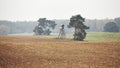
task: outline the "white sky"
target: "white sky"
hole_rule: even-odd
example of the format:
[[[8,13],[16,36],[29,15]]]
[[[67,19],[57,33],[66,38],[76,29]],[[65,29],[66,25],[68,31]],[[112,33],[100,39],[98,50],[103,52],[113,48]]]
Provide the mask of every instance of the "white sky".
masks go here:
[[[0,0],[0,20],[10,20],[14,21],[19,20],[38,20],[38,18],[45,17],[49,19],[68,19],[73,15],[80,14],[84,17],[88,19],[93,19],[97,18],[95,19],[112,18],[119,17],[120,15],[120,0]]]

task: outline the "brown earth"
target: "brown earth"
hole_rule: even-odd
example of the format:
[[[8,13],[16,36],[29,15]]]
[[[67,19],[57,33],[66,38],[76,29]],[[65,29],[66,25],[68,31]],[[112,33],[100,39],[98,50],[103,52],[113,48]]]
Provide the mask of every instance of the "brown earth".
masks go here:
[[[0,68],[120,68],[120,41],[108,42],[89,42],[85,41],[81,42],[82,41],[63,40],[53,39],[31,36],[0,36]]]

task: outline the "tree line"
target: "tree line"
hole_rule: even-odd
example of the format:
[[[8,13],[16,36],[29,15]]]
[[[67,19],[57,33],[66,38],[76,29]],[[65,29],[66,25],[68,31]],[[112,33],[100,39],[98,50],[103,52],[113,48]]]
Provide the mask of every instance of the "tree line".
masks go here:
[[[40,22],[36,21],[14,21],[0,20],[0,35],[2,34],[6,35],[8,34],[23,33],[27,32],[28,33],[32,33],[35,28],[38,24]],[[100,19],[102,20],[94,19],[86,19],[84,23],[85,25],[91,27],[87,30],[85,31],[90,32],[120,32],[120,17],[116,17],[118,18],[110,19]],[[60,20],[54,19],[56,20],[50,20],[53,21],[57,24],[56,25],[53,30],[50,31],[53,33],[59,33],[59,28],[61,24],[64,24],[65,26],[65,32],[68,33],[73,33],[74,31],[74,29],[72,28],[67,28],[67,27],[69,24],[70,20]],[[109,23],[111,24],[108,24]]]
[[[25,32],[29,33],[33,32],[33,30],[37,23],[34,21],[20,21],[12,22],[14,21],[1,20],[0,23],[0,35],[14,34],[19,33],[25,33]]]

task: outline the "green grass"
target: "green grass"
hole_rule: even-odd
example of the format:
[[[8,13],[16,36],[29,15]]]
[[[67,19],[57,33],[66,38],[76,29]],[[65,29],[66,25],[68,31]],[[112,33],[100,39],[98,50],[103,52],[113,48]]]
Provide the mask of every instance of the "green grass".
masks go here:
[[[86,38],[83,40],[88,41],[120,41],[120,32],[116,33],[112,32],[88,32]],[[66,37],[66,39],[73,39],[73,34],[67,34]],[[46,37],[51,38],[58,38],[58,35],[52,35],[48,36],[44,36]]]
[[[85,39],[85,40],[90,41],[120,41],[120,33],[106,32],[92,32],[88,33]]]

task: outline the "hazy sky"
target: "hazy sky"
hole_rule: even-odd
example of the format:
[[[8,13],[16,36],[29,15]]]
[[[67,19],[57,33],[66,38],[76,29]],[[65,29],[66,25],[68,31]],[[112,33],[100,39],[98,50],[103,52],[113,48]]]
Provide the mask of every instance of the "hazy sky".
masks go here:
[[[38,18],[45,17],[49,19],[68,19],[73,15],[80,14],[84,17],[88,19],[93,19],[97,18],[95,19],[112,18],[119,17],[120,15],[120,0],[0,0],[0,20],[10,20],[14,21],[19,20],[37,20]]]

